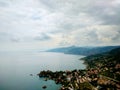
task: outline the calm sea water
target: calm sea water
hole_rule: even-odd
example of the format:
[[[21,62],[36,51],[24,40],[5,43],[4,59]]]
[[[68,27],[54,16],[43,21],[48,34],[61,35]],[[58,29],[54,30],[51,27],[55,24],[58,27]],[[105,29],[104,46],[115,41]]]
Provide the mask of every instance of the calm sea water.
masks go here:
[[[55,71],[66,70],[83,69],[85,68],[85,65],[84,65],[82,60],[78,60],[84,56],[74,55],[73,55],[58,53],[54,53],[42,52],[38,53],[34,52],[0,52],[0,90],[43,90],[42,87],[43,85],[47,85],[47,86],[46,90],[58,90],[60,86],[61,85],[56,85],[54,81],[50,80],[45,82],[43,78],[40,78],[36,75],[42,70],[50,70]],[[30,76],[30,74],[33,74],[33,76]]]

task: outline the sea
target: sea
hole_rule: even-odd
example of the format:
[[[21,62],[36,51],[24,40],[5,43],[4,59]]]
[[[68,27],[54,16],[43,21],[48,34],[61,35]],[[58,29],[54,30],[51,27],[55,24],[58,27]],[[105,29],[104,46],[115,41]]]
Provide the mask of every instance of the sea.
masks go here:
[[[10,52],[4,51],[6,52],[1,51],[3,52],[0,52],[0,90],[43,90],[45,89],[41,88],[45,85],[48,87],[45,90],[59,90],[59,89],[61,85],[59,84],[54,84],[56,83],[52,80],[45,81],[44,78],[39,78],[39,76],[37,76],[38,73],[43,70],[60,71],[72,70],[79,69],[85,69],[86,67],[87,66],[83,64],[84,61],[80,59],[86,56],[78,55],[66,54],[62,53],[44,52],[35,52],[29,51],[25,52],[19,51]]]

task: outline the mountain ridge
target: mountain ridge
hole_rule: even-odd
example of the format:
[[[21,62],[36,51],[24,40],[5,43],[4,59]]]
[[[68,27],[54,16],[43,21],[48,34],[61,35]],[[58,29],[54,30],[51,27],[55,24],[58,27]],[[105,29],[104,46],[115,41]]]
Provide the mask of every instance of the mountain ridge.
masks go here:
[[[49,52],[55,52],[69,54],[81,55],[90,56],[88,55],[93,55],[97,54],[111,51],[113,49],[120,47],[120,46],[101,46],[89,47],[85,47],[73,46],[69,46],[71,47],[66,47],[56,48],[48,50],[46,51]]]

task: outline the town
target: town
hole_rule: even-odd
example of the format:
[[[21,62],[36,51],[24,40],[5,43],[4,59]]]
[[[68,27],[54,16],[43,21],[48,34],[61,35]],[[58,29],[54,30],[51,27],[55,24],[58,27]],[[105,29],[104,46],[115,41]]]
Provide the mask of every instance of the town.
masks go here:
[[[61,86],[60,90],[120,90],[120,66],[119,59],[120,57],[118,52],[116,53],[114,52],[119,51],[120,51],[120,47],[119,49],[113,50],[110,52],[106,54],[100,55],[96,57],[94,56],[85,58],[85,62],[87,66],[88,67],[84,70],[76,70],[68,71],[70,70],[63,71],[59,71],[53,72],[49,70],[45,71],[41,71],[38,75],[40,76],[38,77],[44,77],[46,81],[50,79],[50,80],[54,80],[56,83],[57,84],[61,84]],[[46,88],[48,87],[46,86],[45,86]],[[90,60],[87,60],[88,59]]]

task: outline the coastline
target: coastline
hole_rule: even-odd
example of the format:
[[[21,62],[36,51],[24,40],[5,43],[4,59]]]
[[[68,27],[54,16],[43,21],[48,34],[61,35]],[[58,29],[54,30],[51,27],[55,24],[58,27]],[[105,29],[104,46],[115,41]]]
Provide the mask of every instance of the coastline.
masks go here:
[[[82,86],[81,87],[85,86],[83,85],[87,85],[87,87],[85,89],[90,89],[91,90],[95,87],[89,83],[90,82],[87,82],[92,80],[90,78],[85,76],[86,74],[88,64],[87,64],[83,58],[87,57],[85,56],[83,56],[83,57],[78,60],[84,61],[81,63],[85,65],[86,65],[85,69],[81,69],[77,70],[78,69],[72,70],[60,71],[56,71],[54,72],[49,70],[45,71],[44,70],[37,74],[40,78],[45,78],[45,81],[50,80],[56,81],[54,82],[57,84],[61,84],[61,86],[59,90],[67,90],[65,89],[70,90],[74,90],[75,88],[75,90],[80,88],[77,84],[75,80],[74,81],[75,77],[79,77],[75,79],[79,82],[77,83],[81,83]],[[83,89],[85,88],[81,88],[80,90],[85,90]],[[48,87],[46,86],[45,86],[46,88]],[[43,89],[45,89],[44,87]],[[78,80],[79,79],[81,80]]]
[[[86,68],[84,69],[80,69],[61,71],[57,71],[53,72],[49,70],[45,71],[44,70],[42,71],[38,74],[37,74],[40,78],[43,77],[41,78],[46,78],[46,82],[47,80],[51,80],[55,81],[56,84],[61,84],[61,86],[59,90],[101,90],[102,87],[104,90],[108,89],[113,90],[111,89],[115,89],[120,87],[120,82],[117,80],[115,80],[112,78],[102,75],[102,73],[107,71],[107,69],[105,68],[99,69],[102,67],[95,66],[96,68],[89,67],[91,66],[88,64],[91,64],[87,62],[90,62],[86,60],[86,57],[84,57],[79,60],[81,60],[84,62],[82,63],[86,65]],[[109,80],[109,84],[108,82]],[[46,87],[47,89],[47,86]],[[110,86],[112,87],[109,87]],[[104,89],[105,88],[107,89]]]
[[[85,65],[85,68],[83,69],[78,69],[70,70],[62,71],[64,70],[60,71],[53,71],[55,72],[48,70],[46,71],[44,70],[37,74],[40,78],[46,78],[44,80],[46,81],[51,80],[55,81],[56,84],[61,84],[60,90],[68,89],[69,88],[71,90],[72,90],[72,86],[73,88],[72,83],[68,85],[66,84],[70,82],[69,80],[67,82],[67,79],[70,79],[69,75],[68,74],[68,73],[72,73],[70,74],[75,73],[78,71],[80,71],[79,75],[81,73],[83,76],[85,73],[87,68],[87,64],[85,64],[85,60],[81,58],[87,57],[82,55],[84,57],[79,58],[78,60],[82,61],[83,62],[81,63]],[[47,87],[47,85],[45,85],[44,84],[43,89],[46,89]],[[75,54],[70,54],[73,55],[77,55]],[[67,53],[62,53],[65,54]],[[74,84],[76,83],[75,81]],[[70,55],[69,53],[68,55]],[[62,80],[63,78],[63,82]],[[71,87],[68,87],[69,86]]]

